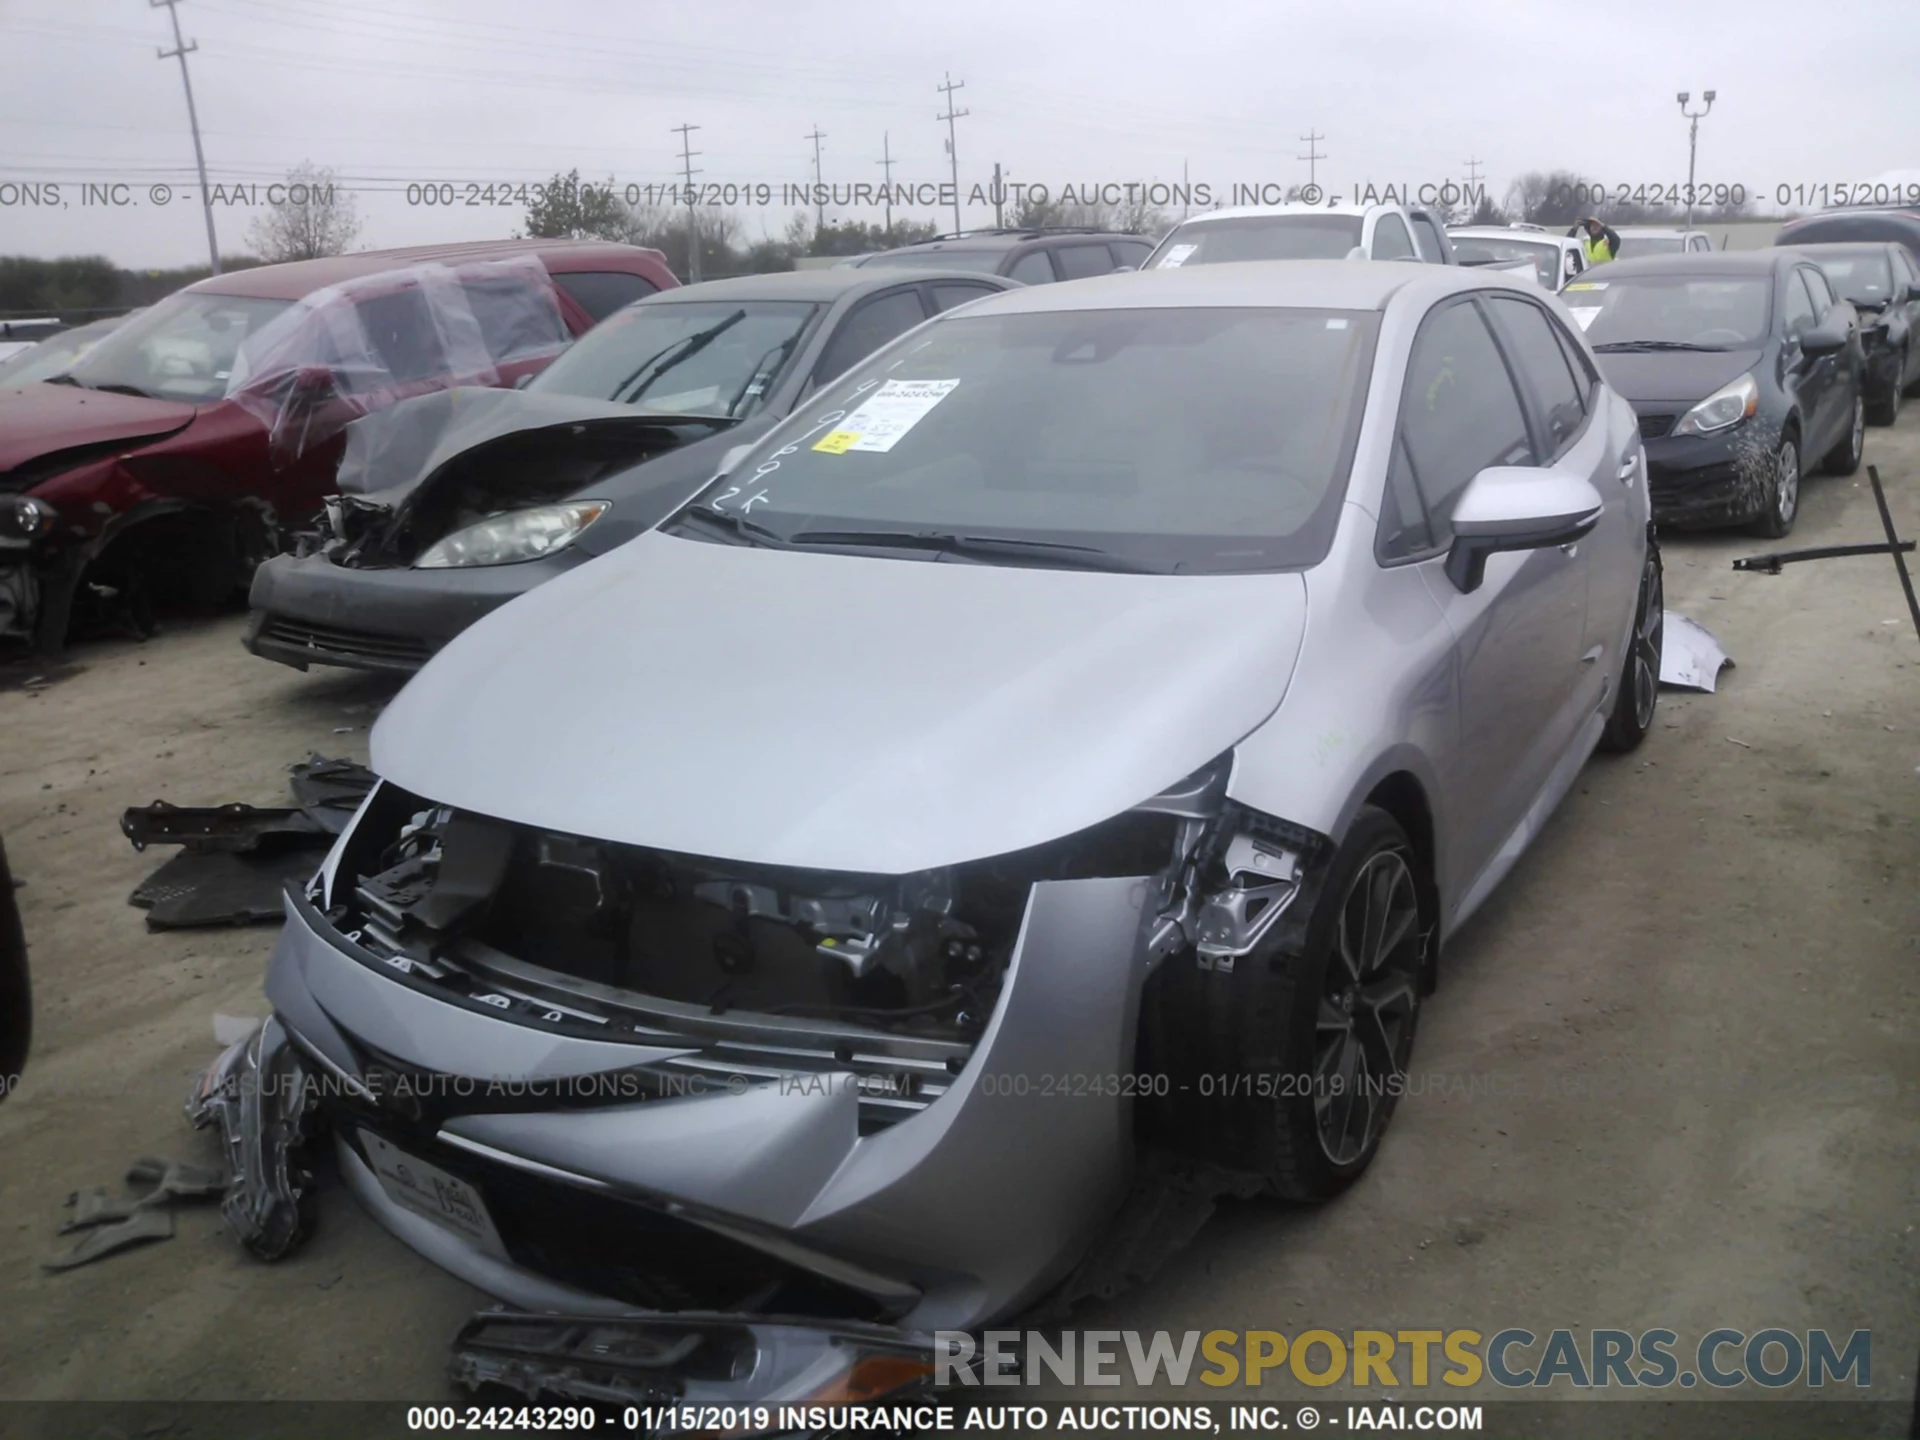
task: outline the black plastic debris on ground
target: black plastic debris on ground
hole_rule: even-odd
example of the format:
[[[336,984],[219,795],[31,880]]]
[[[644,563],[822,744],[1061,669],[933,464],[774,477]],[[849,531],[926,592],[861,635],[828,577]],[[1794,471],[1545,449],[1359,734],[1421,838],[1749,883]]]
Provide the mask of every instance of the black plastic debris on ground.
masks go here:
[[[294,807],[259,807],[238,803],[204,807],[180,807],[161,801],[124,811],[120,828],[138,851],[154,844],[179,845],[180,852],[148,876],[129,896],[129,903],[146,910],[149,930],[235,924],[276,923],[283,917],[282,895],[286,882],[306,880],[366,795],[376,778],[363,765],[316,755],[290,768]]]

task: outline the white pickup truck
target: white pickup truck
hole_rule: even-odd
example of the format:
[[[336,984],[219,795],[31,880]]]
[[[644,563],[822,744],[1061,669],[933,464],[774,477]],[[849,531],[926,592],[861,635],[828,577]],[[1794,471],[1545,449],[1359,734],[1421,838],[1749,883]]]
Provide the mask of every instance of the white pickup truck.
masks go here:
[[[1141,269],[1174,268],[1192,264],[1274,259],[1362,259],[1461,264],[1440,217],[1423,209],[1410,210],[1397,204],[1367,205],[1293,203],[1275,206],[1223,209],[1192,216],[1168,232]],[[1480,266],[1533,279],[1531,263],[1490,260]]]

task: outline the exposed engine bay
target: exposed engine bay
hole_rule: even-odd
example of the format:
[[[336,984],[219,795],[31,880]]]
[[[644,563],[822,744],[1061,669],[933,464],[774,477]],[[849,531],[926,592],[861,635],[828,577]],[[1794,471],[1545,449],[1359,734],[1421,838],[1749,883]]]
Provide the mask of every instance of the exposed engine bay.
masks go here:
[[[431,544],[461,529],[500,514],[566,499],[605,477],[647,461],[710,433],[712,424],[622,419],[517,431],[464,450],[411,488],[328,498],[319,545],[339,564],[358,567],[398,567],[412,564]]]
[[[707,1049],[733,1073],[789,1074],[797,1069],[868,1069],[888,1077],[885,1092],[863,1108],[863,1125],[901,1118],[933,1101],[964,1064],[993,1014],[1035,883],[1117,876],[1152,877],[1159,885],[1144,950],[1153,961],[1192,948],[1203,968],[1231,969],[1288,907],[1314,839],[1223,801],[1224,770],[1211,768],[1145,805],[1087,830],[1021,852],[910,875],[865,875],[739,865],[542,831],[428,803],[386,784],[352,832],[324,901],[327,917],[347,939],[414,981],[527,1022],[568,1028],[608,1026]]]

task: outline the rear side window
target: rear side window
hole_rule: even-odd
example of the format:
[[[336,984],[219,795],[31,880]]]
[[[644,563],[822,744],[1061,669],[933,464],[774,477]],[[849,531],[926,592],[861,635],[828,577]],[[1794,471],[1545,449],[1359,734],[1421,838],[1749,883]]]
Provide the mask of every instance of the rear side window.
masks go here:
[[[1585,411],[1578,384],[1545,310],[1519,298],[1496,296],[1489,303],[1514,353],[1518,368],[1537,397],[1546,426],[1550,462],[1565,452],[1584,423]]]
[[[1418,258],[1405,226],[1397,214],[1382,214],[1377,222],[1372,249],[1372,258],[1379,260],[1412,259]]]
[[[921,323],[926,317],[917,290],[907,289],[884,294],[862,302],[848,315],[828,344],[814,376],[816,383],[825,384],[897,337]]]
[[[1151,252],[1152,246],[1144,240],[1123,240],[1110,243],[1117,264],[1142,266]]]
[[[1450,517],[1461,493],[1480,470],[1493,466],[1532,465],[1535,459],[1521,404],[1504,361],[1477,307],[1470,302],[1453,302],[1430,314],[1420,329],[1410,357],[1401,417],[1401,433],[1414,483],[1426,505],[1436,546],[1452,542]]]
[[[657,287],[643,277],[625,272],[573,272],[554,275],[555,283],[580,305],[596,323],[632,302],[657,292]]]
[[[1413,237],[1421,259],[1430,263],[1440,263],[1444,253],[1439,236],[1439,228],[1430,217],[1416,215],[1413,219]]]
[[[402,384],[447,376],[450,365],[441,346],[426,295],[412,285],[387,293],[368,296],[356,301],[357,316],[369,347],[395,382]]]
[[[1009,278],[1025,284],[1052,283],[1056,277],[1051,262],[1045,250],[1034,250],[1021,257],[1009,272]]]
[[[1057,253],[1064,278],[1069,280],[1096,276],[1111,273],[1115,265],[1105,244],[1080,244],[1060,247]]]
[[[463,293],[480,328],[482,339],[496,364],[556,351],[571,341],[557,306],[550,298],[513,279],[464,280]]]
[[[939,313],[995,292],[996,287],[960,282],[945,282],[931,285],[930,290],[934,312]]]
[[[1816,315],[1821,317],[1835,302],[1835,296],[1824,272],[1816,268],[1802,268],[1800,274],[1807,284],[1813,301]]]

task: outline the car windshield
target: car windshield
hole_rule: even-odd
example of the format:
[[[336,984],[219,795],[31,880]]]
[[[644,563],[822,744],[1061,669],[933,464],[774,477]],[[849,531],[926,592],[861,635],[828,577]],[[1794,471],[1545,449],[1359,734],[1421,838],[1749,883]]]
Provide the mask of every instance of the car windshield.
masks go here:
[[[755,410],[797,352],[801,336],[820,306],[800,301],[645,301],[615,313],[579,340],[530,383],[528,390],[626,403],[646,412],[743,417]]]
[[[1505,237],[1486,237],[1478,235],[1455,235],[1456,250],[1482,250],[1496,262],[1526,261],[1534,264],[1540,283],[1550,289],[1558,285],[1559,247],[1549,242],[1518,240]]]
[[[1842,297],[1852,304],[1876,307],[1884,305],[1892,295],[1893,280],[1890,264],[1884,251],[1836,255],[1815,255],[1816,261]]]
[[[941,249],[921,251],[913,250],[879,253],[862,261],[862,268],[880,267],[895,268],[928,268],[949,269],[988,274],[996,273],[1007,252],[1000,249]]]
[[[83,325],[41,342],[0,363],[0,385],[22,385],[48,379],[66,373],[80,356],[89,350],[121,322],[117,319]]]
[[[1560,295],[1595,347],[1637,345],[1714,350],[1746,349],[1762,346],[1770,328],[1771,277],[1654,275],[1608,276],[1578,280],[1567,286]]]
[[[781,543],[931,550],[938,559],[942,541],[963,540],[962,555],[1060,557],[1086,567],[1211,573],[1311,566],[1324,557],[1341,503],[1372,356],[1377,314],[1326,310],[1148,308],[960,317],[943,321],[849,373],[700,497],[697,506],[734,516]]]
[[[1363,221],[1358,215],[1310,214],[1255,216],[1187,222],[1175,228],[1162,242],[1145,268],[1168,268],[1194,264],[1260,260],[1301,259],[1341,259],[1361,243]]]
[[[1686,241],[1681,236],[1622,234],[1620,252],[1621,258],[1683,253]]]
[[[289,307],[291,301],[181,291],[135,317],[85,352],[68,372],[74,382],[88,388],[118,390],[190,402],[220,401],[227,393],[241,345]]]

